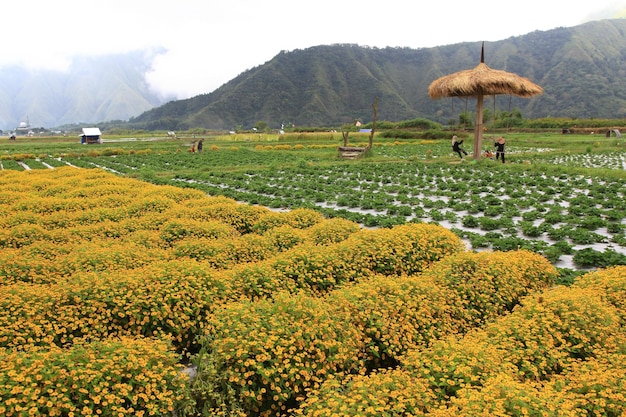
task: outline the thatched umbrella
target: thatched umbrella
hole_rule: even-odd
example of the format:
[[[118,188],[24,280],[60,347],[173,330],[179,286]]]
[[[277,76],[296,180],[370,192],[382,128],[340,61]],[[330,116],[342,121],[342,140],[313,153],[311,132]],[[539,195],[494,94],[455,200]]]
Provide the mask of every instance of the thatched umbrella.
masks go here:
[[[542,93],[543,89],[528,79],[509,72],[491,69],[484,62],[484,42],[483,44],[480,64],[471,70],[465,70],[442,77],[432,82],[428,88],[429,96],[433,99],[448,97],[477,97],[475,132],[474,151],[473,157],[476,161],[480,158],[482,143],[483,117],[483,97],[487,96],[501,94],[514,95],[522,97],[531,97]]]

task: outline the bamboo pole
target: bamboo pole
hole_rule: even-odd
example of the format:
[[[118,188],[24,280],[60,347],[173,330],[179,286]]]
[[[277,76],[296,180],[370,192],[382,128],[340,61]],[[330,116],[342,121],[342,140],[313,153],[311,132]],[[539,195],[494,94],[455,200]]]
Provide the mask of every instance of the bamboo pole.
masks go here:
[[[483,95],[477,95],[476,117],[475,128],[474,153],[474,160],[479,160],[481,155],[482,145],[483,119]]]

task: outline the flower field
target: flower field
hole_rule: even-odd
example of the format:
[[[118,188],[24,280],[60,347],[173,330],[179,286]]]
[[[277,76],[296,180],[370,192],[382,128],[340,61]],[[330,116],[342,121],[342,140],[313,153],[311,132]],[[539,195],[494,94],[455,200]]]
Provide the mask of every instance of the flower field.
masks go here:
[[[396,416],[493,415],[614,416],[626,414],[625,355],[626,267],[618,266],[586,273],[569,286],[558,285],[560,272],[542,255],[523,249],[470,252],[459,235],[436,224],[408,222],[368,230],[352,220],[336,216],[329,219],[310,207],[278,212],[190,187],[175,186],[151,173],[158,186],[117,173],[68,166],[65,162],[50,169],[5,169],[0,174],[0,414],[8,416],[48,415],[53,416],[221,416]],[[86,163],[89,156],[72,161]]]
[[[14,153],[0,157],[0,162],[4,170],[51,169],[69,165],[84,168],[98,168],[123,176],[142,179],[155,183],[202,190],[206,193],[275,209],[309,208],[329,217],[346,219],[368,227],[392,227],[399,224],[424,222],[442,225],[463,239],[468,247],[475,250],[500,250],[525,249],[544,255],[556,267],[583,271],[595,268],[626,264],[626,207],[623,196],[626,182],[623,144],[613,139],[599,139],[594,136],[546,138],[529,137],[510,138],[507,153],[509,164],[499,164],[491,160],[458,163],[458,159],[451,158],[447,142],[430,140],[410,141],[379,140],[372,156],[358,161],[342,161],[336,157],[336,144],[332,138],[302,139],[295,142],[215,142],[202,154],[186,152],[187,142],[144,142],[116,143],[96,148],[41,148],[39,153]]]

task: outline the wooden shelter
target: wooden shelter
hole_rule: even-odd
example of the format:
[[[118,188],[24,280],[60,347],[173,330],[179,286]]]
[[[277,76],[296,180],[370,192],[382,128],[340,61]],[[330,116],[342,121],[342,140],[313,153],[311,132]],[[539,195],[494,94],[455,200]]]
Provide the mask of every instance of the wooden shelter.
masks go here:
[[[429,96],[433,99],[445,97],[477,97],[475,132],[474,149],[473,156],[475,160],[480,159],[482,144],[483,118],[483,102],[484,96],[503,94],[514,95],[525,98],[534,96],[543,93],[543,89],[528,79],[509,72],[491,69],[484,62],[484,42],[481,51],[481,63],[473,69],[458,72],[437,79],[431,83],[428,90]]]
[[[101,143],[101,134],[100,129],[96,127],[82,129],[82,134],[80,135],[82,144],[92,144]]]

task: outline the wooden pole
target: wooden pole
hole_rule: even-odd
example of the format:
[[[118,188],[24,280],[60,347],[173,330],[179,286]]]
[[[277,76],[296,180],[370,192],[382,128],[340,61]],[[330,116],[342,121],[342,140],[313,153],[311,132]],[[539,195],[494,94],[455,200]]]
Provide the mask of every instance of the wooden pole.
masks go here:
[[[483,96],[479,94],[477,98],[476,115],[475,129],[474,152],[474,160],[479,160],[481,156],[482,144],[483,120]]]

